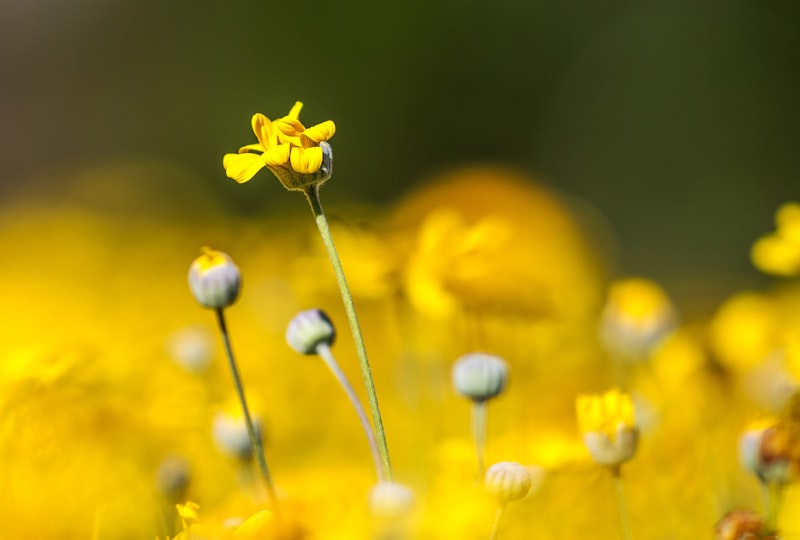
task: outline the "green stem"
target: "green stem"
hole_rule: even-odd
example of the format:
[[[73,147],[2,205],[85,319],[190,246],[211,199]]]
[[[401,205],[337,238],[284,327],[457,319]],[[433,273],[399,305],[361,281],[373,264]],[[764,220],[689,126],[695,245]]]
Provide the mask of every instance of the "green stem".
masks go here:
[[[611,469],[612,475],[614,480],[617,499],[620,524],[621,536],[622,540],[632,540],[632,535],[631,531],[629,514],[621,476],[620,467],[616,466]]]
[[[225,350],[228,360],[234,383],[241,405],[253,453],[256,457],[263,481],[269,498],[276,514],[279,512],[276,492],[268,469],[261,439],[257,432],[248,408],[243,387],[233,353],[231,344],[223,311],[222,309],[216,309],[217,321],[223,340]]]
[[[502,504],[498,509],[495,516],[490,534],[489,540],[497,540],[499,537],[499,531],[501,522],[506,508],[506,504]]]
[[[487,414],[485,401],[475,401],[472,407],[472,427],[476,453],[478,469],[478,480],[482,482],[485,469],[485,465],[486,429],[486,418]]]
[[[770,534],[776,534],[778,530],[778,521],[783,495],[783,485],[779,482],[768,482],[766,485],[766,495],[767,511],[766,522],[767,532]]]
[[[323,343],[317,344],[317,352],[331,371],[346,393],[358,416],[367,437],[379,480],[385,481],[381,459],[374,433],[370,424],[366,413],[352,386],[339,366],[329,346]]]
[[[337,253],[321,203],[317,186],[309,186],[304,192],[311,207],[322,239],[333,267],[342,298],[361,368],[363,378],[366,388],[381,459],[383,471],[383,478],[387,481],[392,481],[392,473],[387,444],[377,397],[365,346],[353,301],[340,260]]]

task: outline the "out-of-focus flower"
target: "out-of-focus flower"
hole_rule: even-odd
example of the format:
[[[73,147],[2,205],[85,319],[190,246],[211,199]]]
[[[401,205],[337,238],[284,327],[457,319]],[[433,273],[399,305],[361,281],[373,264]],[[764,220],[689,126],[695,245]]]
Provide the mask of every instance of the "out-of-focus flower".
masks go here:
[[[236,301],[240,290],[240,271],[228,254],[219,251],[204,247],[201,255],[194,260],[190,267],[188,278],[191,291],[195,298],[202,306],[212,309],[222,309],[230,306]]]
[[[198,326],[187,326],[176,331],[167,339],[167,351],[172,359],[183,368],[192,373],[199,374],[207,371],[213,358],[214,344],[211,333],[206,327]]]
[[[764,294],[752,292],[744,292],[736,295],[726,301],[713,317],[709,327],[710,343],[719,360],[725,365],[735,370],[746,370],[762,362],[776,350],[776,340],[780,311],[775,301]]]
[[[497,498],[501,505],[524,498],[530,490],[533,482],[533,478],[529,470],[524,466],[518,463],[512,462],[498,462],[489,467],[485,475],[485,484],[486,488],[491,494]]]
[[[751,258],[755,266],[763,272],[780,276],[795,277],[800,275],[800,204],[793,202],[789,202],[782,205],[776,213],[776,230],[758,239],[753,246],[751,252]]]
[[[623,359],[640,360],[645,358],[655,345],[676,326],[677,319],[674,307],[663,289],[655,282],[642,278],[627,278],[612,283],[609,289],[608,296],[601,318],[600,335],[604,344],[612,354]]]
[[[765,521],[761,515],[751,510],[735,510],[728,513],[719,520],[714,527],[715,540],[746,540],[771,539],[777,537],[770,535],[763,535],[766,524]]]
[[[419,312],[431,317],[446,320],[464,311],[562,320],[584,317],[593,312],[599,299],[601,272],[598,257],[591,250],[575,220],[558,197],[537,185],[527,177],[501,168],[477,167],[458,170],[443,176],[410,196],[399,206],[394,215],[396,250],[403,290],[411,305]]]
[[[253,459],[252,448],[244,416],[238,403],[230,401],[224,409],[219,411],[214,415],[213,424],[213,437],[219,449],[227,455],[244,460]],[[253,422],[257,437],[263,437],[263,423],[261,415],[257,412],[260,408],[257,402],[251,398],[248,398]]]
[[[255,513],[242,522],[240,519],[232,522],[215,523],[200,519],[199,515],[200,505],[188,500],[185,504],[177,504],[176,509],[182,523],[183,530],[171,540],[190,540],[194,539],[215,540],[254,540],[265,537],[261,534],[268,525],[277,521],[273,519],[272,513],[266,510],[262,510]],[[286,536],[277,536],[271,535],[268,537],[283,538],[290,538]]]
[[[303,104],[297,101],[287,115],[274,121],[257,112],[252,118],[252,127],[258,142],[241,147],[237,153],[226,154],[222,160],[227,176],[240,183],[247,182],[264,167],[269,168],[288,190],[300,190],[314,184],[320,184],[329,179],[332,172],[332,150],[328,141],[335,134],[335,124],[329,120],[307,128],[298,120]]]
[[[739,455],[742,465],[765,483],[785,484],[796,478],[800,470],[800,439],[795,431],[788,424],[775,420],[764,420],[755,423],[747,428],[740,438],[739,443]]]
[[[373,515],[382,519],[394,519],[407,517],[411,511],[414,503],[414,496],[411,489],[403,485],[396,482],[381,482],[372,488],[369,495],[369,508]]]
[[[498,357],[482,353],[470,353],[459,358],[454,365],[452,371],[453,385],[458,393],[476,402],[482,402],[497,396],[503,391],[506,385],[508,374],[508,367],[505,361]]]
[[[638,427],[635,421],[634,408],[631,396],[615,388],[601,395],[582,395],[577,398],[576,405],[578,424],[586,446],[595,462],[602,465],[617,467],[632,458],[635,452],[638,440]]]

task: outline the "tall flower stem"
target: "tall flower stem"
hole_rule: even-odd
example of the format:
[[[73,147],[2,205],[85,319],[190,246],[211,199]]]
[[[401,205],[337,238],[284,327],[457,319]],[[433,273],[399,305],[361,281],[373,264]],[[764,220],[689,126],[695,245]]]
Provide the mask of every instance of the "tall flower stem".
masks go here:
[[[767,531],[771,534],[777,533],[778,527],[778,519],[782,502],[784,485],[779,482],[766,482],[764,485],[766,504],[766,523]]]
[[[279,511],[276,493],[267,464],[260,436],[256,431],[246,400],[244,390],[233,352],[225,319],[223,309],[216,309],[217,320],[235,386],[243,413],[253,454],[255,455],[268,496],[275,512]]]
[[[376,439],[366,413],[351,384],[339,366],[328,345],[321,343],[317,345],[316,352],[323,360],[344,390],[355,409],[367,437],[379,480],[385,481],[381,458]]]
[[[611,469],[612,476],[615,484],[615,489],[617,500],[621,534],[622,540],[632,540],[632,535],[629,514],[621,476],[620,467],[616,466]]]
[[[478,467],[478,479],[482,480],[485,470],[485,460],[486,436],[487,410],[485,401],[474,401],[472,407],[472,428]]]
[[[317,224],[322,239],[333,267],[342,298],[354,342],[361,367],[362,375],[367,392],[381,460],[383,473],[382,478],[387,481],[392,481],[392,473],[385,433],[370,367],[360,327],[352,298],[340,260],[333,241],[328,223],[321,204],[317,185],[311,185],[304,190]]]
[[[499,531],[501,522],[506,508],[506,504],[502,504],[498,509],[495,516],[490,534],[489,540],[497,540],[499,537]]]

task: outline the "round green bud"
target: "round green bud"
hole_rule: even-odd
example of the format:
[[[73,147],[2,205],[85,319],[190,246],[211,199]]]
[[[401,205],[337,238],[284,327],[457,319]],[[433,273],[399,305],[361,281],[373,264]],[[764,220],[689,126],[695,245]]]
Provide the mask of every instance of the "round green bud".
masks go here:
[[[290,321],[286,333],[286,339],[291,348],[304,355],[316,355],[318,345],[323,344],[330,346],[334,343],[336,333],[333,324],[329,317],[321,309],[310,309],[299,313]]]
[[[460,394],[476,402],[482,402],[497,396],[503,391],[506,385],[508,374],[508,367],[505,361],[498,357],[482,353],[470,353],[459,358],[454,365],[452,372],[453,383],[456,391]]]

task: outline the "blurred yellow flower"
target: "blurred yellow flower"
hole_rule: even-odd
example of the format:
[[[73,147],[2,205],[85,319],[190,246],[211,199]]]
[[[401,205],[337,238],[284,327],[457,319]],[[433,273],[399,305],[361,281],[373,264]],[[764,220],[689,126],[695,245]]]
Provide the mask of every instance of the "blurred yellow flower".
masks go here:
[[[631,396],[615,388],[601,395],[580,395],[576,401],[576,407],[578,424],[586,445],[595,462],[602,465],[617,466],[631,458],[635,451],[638,438],[638,428],[635,422],[634,408]]]
[[[674,307],[663,289],[655,282],[642,278],[635,277],[615,281],[610,287],[606,304],[602,313],[600,331],[603,342],[612,353],[626,358],[641,359],[668,333],[674,328],[677,319]]]
[[[247,182],[264,167],[269,168],[281,181],[287,189],[301,189],[305,183],[313,178],[318,183],[327,179],[330,175],[330,166],[324,168],[325,148],[330,159],[330,146],[326,143],[335,134],[335,123],[329,120],[307,128],[300,122],[299,117],[303,104],[297,101],[286,116],[273,121],[261,113],[256,113],[251,120],[252,128],[258,142],[241,147],[237,153],[228,153],[223,158],[223,163],[227,176],[240,183]]]
[[[762,362],[777,349],[777,337],[780,314],[779,307],[775,301],[766,295],[753,292],[742,292],[728,299],[720,308],[711,321],[709,328],[711,346],[720,361],[728,367],[738,370],[746,370]]]
[[[766,273],[782,276],[793,277],[800,275],[800,203],[790,202],[781,206],[776,213],[776,231],[761,237],[754,244],[751,251],[751,259],[756,267]]]

